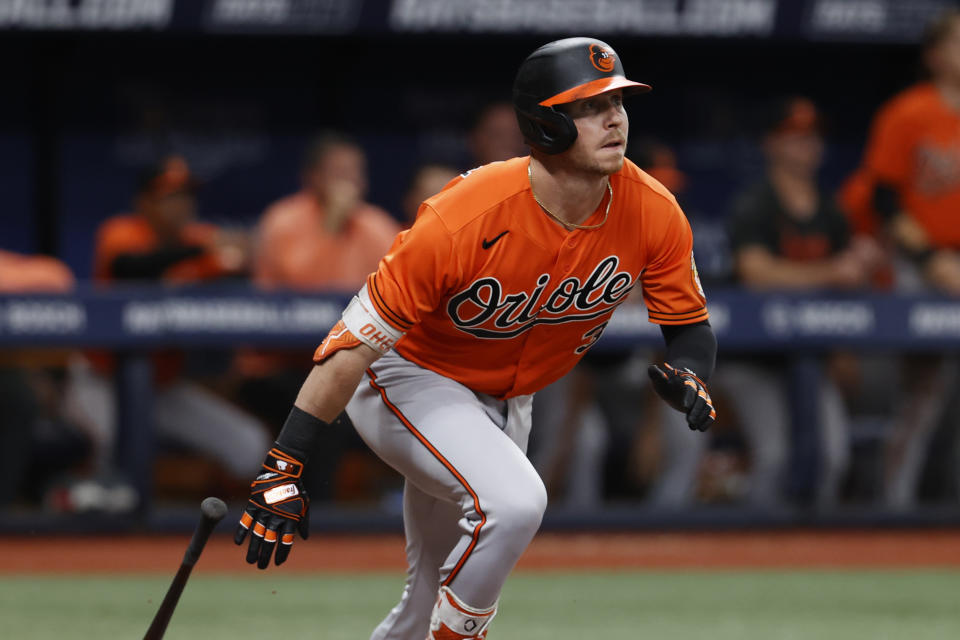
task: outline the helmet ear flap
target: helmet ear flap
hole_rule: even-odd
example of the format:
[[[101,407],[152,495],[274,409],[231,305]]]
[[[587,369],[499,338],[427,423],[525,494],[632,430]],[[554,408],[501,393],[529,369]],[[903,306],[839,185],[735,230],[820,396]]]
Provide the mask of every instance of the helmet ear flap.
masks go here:
[[[515,108],[519,126],[528,144],[532,147],[550,155],[562,153],[574,144],[578,134],[576,126],[570,117],[552,107],[545,107],[540,105],[531,96],[515,96]]]

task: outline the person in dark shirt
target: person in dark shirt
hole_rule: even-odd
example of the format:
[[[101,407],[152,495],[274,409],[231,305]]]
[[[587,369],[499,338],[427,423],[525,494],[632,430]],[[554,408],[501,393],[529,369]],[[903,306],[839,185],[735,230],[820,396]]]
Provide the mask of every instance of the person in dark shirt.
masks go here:
[[[767,160],[765,177],[736,198],[729,227],[736,281],[749,288],[759,290],[802,291],[826,289],[852,289],[866,286],[882,255],[879,247],[867,238],[852,239],[845,217],[816,181],[822,160],[824,144],[816,106],[806,98],[792,98],[777,104],[763,139],[763,149]],[[750,501],[768,506],[782,501],[782,483],[789,450],[789,415],[784,376],[785,361],[778,357],[729,359],[716,379],[726,391],[751,450]],[[848,463],[848,418],[841,394],[830,376],[824,376],[820,392],[819,432],[821,459],[815,497],[819,505],[827,508],[836,502],[840,483]]]

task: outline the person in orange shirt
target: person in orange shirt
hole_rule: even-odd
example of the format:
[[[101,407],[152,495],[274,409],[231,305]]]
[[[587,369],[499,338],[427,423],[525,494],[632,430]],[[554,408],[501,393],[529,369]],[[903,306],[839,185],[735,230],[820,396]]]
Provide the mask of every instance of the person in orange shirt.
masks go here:
[[[133,214],[115,216],[103,222],[98,231],[95,251],[94,280],[104,283],[140,281],[150,283],[187,284],[235,277],[245,271],[247,249],[243,235],[235,232],[223,232],[216,227],[196,220],[195,182],[183,157],[171,156],[149,168],[140,179]],[[156,388],[154,420],[158,434],[215,460],[234,477],[246,477],[257,464],[262,446],[269,438],[266,430],[258,420],[220,397],[184,378],[184,351],[166,350],[155,354],[153,361]],[[112,380],[113,364],[111,355],[100,352],[87,354],[92,366],[79,362],[73,367],[69,394],[71,403],[93,419],[98,435],[98,466],[103,469],[110,467],[117,426],[114,390]]]
[[[257,285],[267,288],[289,288],[303,290],[332,290],[355,291],[390,246],[401,227],[385,210],[364,201],[368,186],[366,156],[362,149],[348,137],[328,132],[319,137],[309,146],[303,166],[301,190],[274,203],[265,212],[258,226],[253,278]]]
[[[691,230],[673,195],[624,157],[628,128],[623,95],[648,91],[650,86],[626,79],[619,57],[606,43],[590,38],[567,38],[539,48],[521,64],[514,85],[515,112],[532,154],[470,170],[424,203],[413,227],[401,233],[314,355],[314,365],[251,491],[251,497],[234,535],[237,545],[249,538],[246,560],[263,568],[287,560],[296,531],[308,535],[308,501],[300,481],[313,441],[344,408],[366,444],[405,477],[404,513],[409,571],[403,598],[370,638],[486,639],[503,583],[539,526],[546,504],[545,487],[525,454],[533,393],[567,373],[600,337],[615,309],[639,286],[651,320],[662,327],[667,347],[666,362],[648,368],[653,386],[669,405],[684,413],[690,429],[707,430],[716,416],[703,381],[712,371],[717,346],[693,260]]]
[[[37,467],[51,467],[51,461],[35,459],[54,457],[49,449],[39,456],[35,456],[37,433],[36,427],[44,413],[61,413],[62,402],[52,401],[56,394],[43,394],[42,389],[57,389],[59,376],[52,372],[62,368],[62,354],[50,353],[38,357],[37,353],[6,349],[0,362],[0,508],[13,501],[28,487],[34,494],[42,493],[47,478],[37,473]],[[54,294],[70,292],[75,284],[74,276],[66,265],[55,258],[39,255],[28,255],[0,250],[0,294],[49,293]],[[76,435],[63,430],[65,435],[72,435],[74,440],[71,444],[73,462],[89,453],[90,442],[77,431]],[[50,424],[45,431],[52,433],[56,424],[47,417]],[[56,416],[56,423],[67,423],[60,416]],[[25,481],[29,477],[29,486]]]
[[[862,167],[847,181],[841,193],[842,202],[857,232],[880,235],[892,246],[894,258],[893,281],[899,291],[935,290],[951,296],[960,295],[960,227],[955,220],[960,207],[960,11],[951,9],[928,25],[921,52],[930,77],[893,97],[878,110],[871,127]],[[957,362],[915,355],[904,360],[901,374],[903,394],[893,421],[886,457],[884,498],[888,506],[901,509],[913,506],[930,439],[939,424],[958,379]]]

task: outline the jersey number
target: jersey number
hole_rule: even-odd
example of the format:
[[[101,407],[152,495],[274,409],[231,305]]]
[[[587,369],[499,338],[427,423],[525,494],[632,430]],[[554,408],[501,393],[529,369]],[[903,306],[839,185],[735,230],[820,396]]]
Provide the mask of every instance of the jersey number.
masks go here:
[[[600,324],[590,329],[590,330],[583,334],[582,338],[586,341],[575,349],[575,354],[582,354],[592,346],[601,336],[609,321]]]

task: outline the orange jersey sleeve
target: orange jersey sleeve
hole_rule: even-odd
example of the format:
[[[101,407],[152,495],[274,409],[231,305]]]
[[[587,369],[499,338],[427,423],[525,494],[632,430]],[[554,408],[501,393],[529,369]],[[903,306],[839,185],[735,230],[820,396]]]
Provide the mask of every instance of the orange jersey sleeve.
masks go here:
[[[700,283],[693,255],[693,237],[689,223],[672,196],[667,198],[647,227],[644,238],[648,246],[648,263],[641,276],[642,290],[650,321],[659,324],[688,324],[708,319],[705,296]]]
[[[94,255],[94,277],[99,280],[111,280],[111,265],[115,258],[123,253],[133,251],[149,251],[155,244],[155,239],[153,234],[142,220],[133,216],[118,216],[109,219],[102,224],[97,233],[96,243]]]
[[[429,205],[423,204],[419,212],[416,221],[410,229],[399,234],[387,255],[381,260],[377,271],[368,277],[367,290],[373,306],[379,315],[395,329],[404,332],[420,321],[422,315],[437,309],[443,299],[461,283],[463,270],[450,234],[441,219]]]

